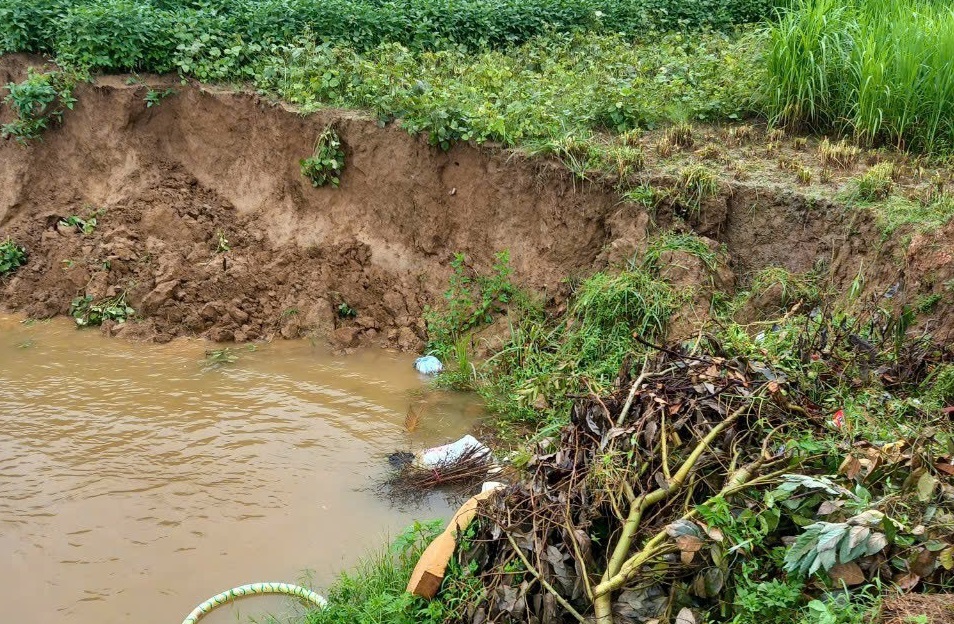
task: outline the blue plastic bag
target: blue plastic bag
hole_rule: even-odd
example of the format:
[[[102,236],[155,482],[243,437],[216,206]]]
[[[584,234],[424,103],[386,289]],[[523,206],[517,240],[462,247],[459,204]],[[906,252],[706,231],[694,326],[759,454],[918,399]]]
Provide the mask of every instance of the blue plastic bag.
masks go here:
[[[433,356],[429,355],[416,359],[414,365],[417,371],[426,375],[435,375],[439,373],[443,370],[443,366],[439,359]]]

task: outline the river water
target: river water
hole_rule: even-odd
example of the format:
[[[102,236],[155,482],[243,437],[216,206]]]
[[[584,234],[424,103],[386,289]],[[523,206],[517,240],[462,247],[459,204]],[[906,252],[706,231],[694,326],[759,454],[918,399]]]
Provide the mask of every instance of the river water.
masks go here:
[[[0,622],[13,624],[96,623],[178,624],[195,605],[223,589],[254,581],[297,581],[307,574],[317,589],[416,518],[448,517],[451,511],[440,497],[414,508],[396,508],[375,493],[391,451],[439,444],[471,431],[483,412],[471,397],[427,390],[427,382],[413,370],[411,356],[371,350],[340,358],[307,341],[279,341],[250,350],[234,347],[235,363],[215,367],[204,358],[210,343],[182,339],[166,345],[132,343],[77,329],[67,320],[27,323],[16,317],[0,316]],[[265,612],[286,615],[300,608],[288,599],[255,597],[210,614],[204,624],[259,620]],[[412,403],[420,417],[414,432],[406,431],[405,417]]]

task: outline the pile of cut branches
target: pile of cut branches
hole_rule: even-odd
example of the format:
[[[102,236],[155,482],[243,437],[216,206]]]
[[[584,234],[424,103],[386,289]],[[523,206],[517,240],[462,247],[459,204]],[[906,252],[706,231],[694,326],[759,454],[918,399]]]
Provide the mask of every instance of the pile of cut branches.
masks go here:
[[[794,601],[812,592],[851,587],[877,578],[930,583],[949,582],[954,552],[954,487],[942,478],[945,460],[932,445],[894,442],[895,446],[863,444],[854,447],[846,432],[782,374],[760,360],[727,357],[716,340],[702,341],[704,353],[661,348],[634,366],[626,366],[611,393],[576,397],[571,420],[556,439],[540,440],[523,479],[480,507],[480,519],[465,536],[458,554],[461,567],[479,578],[483,589],[469,609],[472,622],[676,622],[680,624],[731,619],[738,581],[747,562],[762,557],[762,575],[795,578]],[[917,527],[889,515],[909,501],[920,502]],[[799,440],[842,439],[834,449],[843,456],[831,458],[832,449]],[[898,490],[865,480],[891,473]],[[819,360],[817,344],[803,354],[810,360]],[[825,475],[834,458],[842,473]]]

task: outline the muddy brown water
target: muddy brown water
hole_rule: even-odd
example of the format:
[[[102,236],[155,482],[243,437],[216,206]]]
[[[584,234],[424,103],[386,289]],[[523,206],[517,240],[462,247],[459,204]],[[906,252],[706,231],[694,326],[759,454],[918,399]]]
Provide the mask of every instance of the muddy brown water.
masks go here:
[[[387,471],[386,455],[398,448],[420,448],[449,440],[470,431],[483,414],[480,406],[467,396],[427,391],[427,384],[412,368],[413,357],[381,350],[339,357],[306,341],[280,341],[260,346],[253,352],[236,347],[237,363],[212,369],[203,362],[209,342],[181,340],[162,346],[104,338],[94,331],[78,331],[66,320],[28,324],[13,316],[0,318],[0,621],[21,624],[136,622],[142,624],[178,624],[194,606],[219,591],[248,582],[280,580],[294,582],[307,573],[318,589],[416,518],[449,517],[448,503],[438,496],[413,508],[397,508],[375,494],[374,486]],[[210,624],[243,621],[276,612],[284,618],[300,608],[287,599],[255,597],[213,613],[202,621]],[[409,434],[403,425],[411,402],[422,412],[417,430]]]

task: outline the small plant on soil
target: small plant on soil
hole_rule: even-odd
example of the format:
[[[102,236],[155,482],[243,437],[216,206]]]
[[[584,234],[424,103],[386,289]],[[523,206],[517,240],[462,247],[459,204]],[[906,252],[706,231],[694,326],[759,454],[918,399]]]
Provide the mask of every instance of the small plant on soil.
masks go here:
[[[640,148],[623,145],[615,145],[600,151],[596,154],[600,169],[608,174],[624,181],[632,174],[642,170],[645,165],[644,155]]]
[[[333,127],[329,126],[321,134],[316,141],[313,155],[300,161],[301,174],[311,180],[313,186],[318,187],[330,184],[335,187],[339,186],[340,178],[345,162],[345,156],[339,136]]]
[[[160,91],[155,89],[149,89],[144,99],[147,108],[150,108],[159,104],[162,100],[175,94],[175,90],[171,88]]]
[[[725,155],[723,151],[716,145],[709,143],[696,150],[695,155],[702,160],[715,161],[720,161],[724,159]]]
[[[446,306],[443,310],[427,309],[425,313],[429,339],[429,350],[440,356],[445,356],[453,350],[461,334],[480,326],[493,322],[494,316],[501,311],[518,292],[510,280],[509,252],[503,251],[496,254],[492,272],[488,275],[479,275],[468,265],[464,254],[457,254],[451,264],[453,271],[448,289],[444,295]]]
[[[800,184],[804,185],[808,185],[812,182],[813,176],[812,170],[806,167],[800,167],[796,172],[796,176]]]
[[[27,253],[25,248],[8,239],[0,243],[0,276],[7,275],[26,263],[27,259]]]
[[[61,72],[37,73],[30,68],[27,79],[20,83],[9,83],[5,86],[9,93],[3,101],[14,110],[17,119],[0,127],[0,133],[4,138],[12,137],[21,143],[38,138],[50,124],[61,122],[64,110],[72,110],[76,101],[72,96],[73,81]]]
[[[858,158],[861,151],[859,147],[850,144],[843,140],[833,144],[829,139],[825,138],[819,145],[819,155],[824,165],[847,169],[854,165]]]
[[[893,185],[893,178],[895,171],[893,163],[887,162],[883,162],[873,166],[859,178],[856,181],[856,196],[862,201],[875,201],[887,199],[891,192]]]
[[[231,250],[229,242],[222,231],[217,231],[217,240],[216,253],[225,253]]]
[[[351,305],[346,302],[343,302],[338,305],[337,310],[337,314],[339,318],[346,319],[352,319],[357,317],[357,312]]]
[[[70,227],[74,228],[79,232],[87,236],[93,233],[97,226],[97,219],[93,217],[86,219],[73,215],[59,221],[59,225],[69,228]]]
[[[126,293],[122,292],[118,295],[97,300],[91,295],[78,296],[72,300],[69,313],[74,319],[78,327],[97,326],[108,320],[123,323],[130,317],[135,314],[135,310],[126,303]]]
[[[691,147],[694,143],[691,124],[684,122],[673,125],[665,132],[665,138],[671,145],[682,148]]]
[[[691,211],[698,211],[702,202],[716,195],[719,190],[719,183],[715,174],[708,168],[702,165],[695,164],[684,167],[681,171],[679,177],[679,185],[680,197]]]
[[[748,143],[753,139],[755,132],[754,127],[746,123],[735,127],[729,130],[728,134],[731,141],[738,145],[742,145]]]

